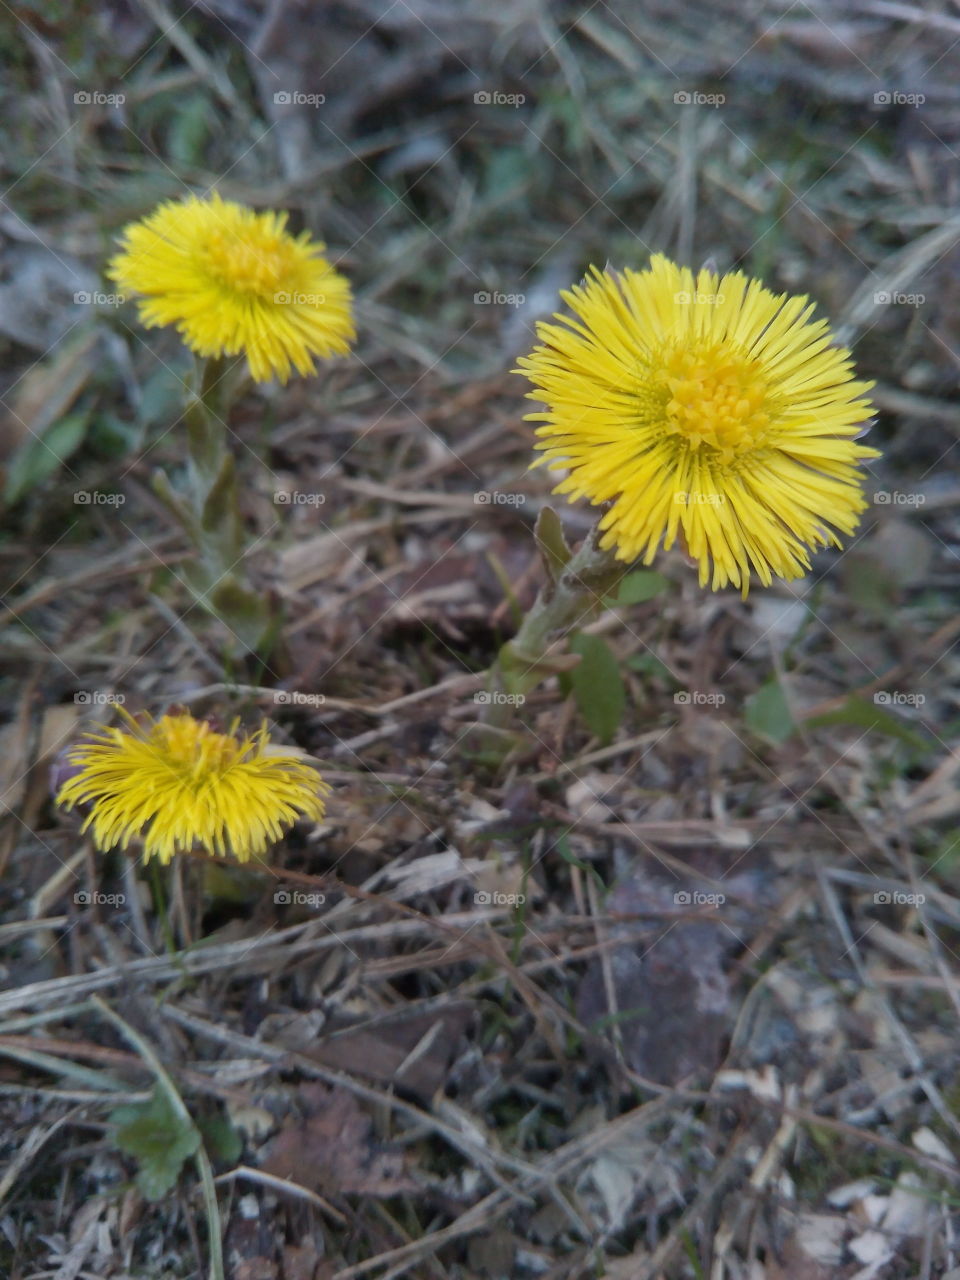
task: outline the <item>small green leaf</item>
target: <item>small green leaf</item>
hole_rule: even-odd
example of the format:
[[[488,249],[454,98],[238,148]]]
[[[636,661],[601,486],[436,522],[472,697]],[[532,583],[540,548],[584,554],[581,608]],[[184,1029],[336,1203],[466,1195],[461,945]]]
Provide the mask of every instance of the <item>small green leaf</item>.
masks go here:
[[[604,640],[597,636],[580,633],[571,638],[570,649],[581,656],[581,663],[570,672],[570,679],[578,707],[589,728],[605,745],[611,741],[622,720],[626,702],[625,689],[617,661]]]
[[[924,738],[907,727],[898,717],[877,704],[852,695],[842,706],[833,711],[807,719],[805,724],[809,729],[833,725],[847,725],[880,733],[897,739],[919,750],[925,750],[929,745]]]
[[[13,457],[8,470],[5,489],[5,500],[11,504],[18,501],[60,467],[82,445],[90,418],[86,409],[65,416],[50,426],[42,436],[28,435]]]
[[[927,856],[931,865],[938,868],[941,873],[952,873],[960,860],[960,837],[951,834],[939,846],[935,846]]]
[[[626,660],[626,664],[630,669],[643,675],[672,681],[674,677],[668,667],[653,653],[646,652],[633,655]]]
[[[596,867],[589,863],[585,863],[574,854],[570,846],[567,833],[563,832],[557,837],[555,848],[563,860],[585,873],[591,875],[598,888],[602,893],[606,893],[606,886]]]
[[[758,691],[748,697],[745,704],[745,724],[757,735],[777,745],[786,741],[794,731],[796,726],[782,687],[778,679],[774,677],[763,685]]]
[[[89,434],[89,444],[92,450],[111,459],[118,459],[135,451],[142,441],[143,433],[139,421],[125,419],[111,411],[101,411],[91,422]]]
[[[172,106],[169,119],[171,123],[166,148],[169,163],[178,171],[185,169],[201,166],[205,143],[208,138],[211,125],[211,115],[209,99],[205,93],[199,93],[178,101],[176,106]]]
[[[182,385],[179,378],[171,376],[170,370],[164,365],[156,369],[145,381],[141,389],[138,407],[138,417],[142,428],[147,429],[162,425],[178,418],[182,407]]]
[[[627,606],[648,601],[662,592],[669,584],[669,580],[660,573],[650,570],[638,570],[625,574],[611,603],[618,606]]]
[[[255,653],[259,651],[273,622],[271,610],[266,600],[243,585],[230,574],[220,579],[205,598],[208,608],[230,628],[245,647]]]
[[[235,1165],[239,1160],[243,1147],[243,1141],[237,1130],[225,1116],[216,1114],[199,1117],[198,1123],[205,1147],[212,1159],[227,1165]]]
[[[263,893],[263,877],[259,871],[251,871],[236,865],[210,858],[197,863],[202,879],[203,895],[217,908],[222,904],[251,904]]]
[[[194,542],[200,541],[201,533],[199,523],[190,508],[185,497],[175,491],[166,473],[158,469],[151,475],[151,486],[155,494],[180,523]]]
[[[561,522],[555,511],[548,506],[542,509],[538,516],[534,530],[534,536],[548,575],[554,583],[572,556],[572,552],[565,539]]]
[[[173,1188],[185,1161],[198,1150],[201,1140],[200,1130],[172,1107],[164,1091],[158,1086],[154,1090],[149,1102],[117,1108],[110,1116],[110,1122],[116,1126],[115,1140],[119,1149],[135,1157],[139,1164],[137,1183],[147,1200],[157,1201]]]
[[[504,145],[489,149],[486,160],[486,172],[484,176],[483,187],[485,198],[494,204],[508,199],[512,202],[520,199],[523,191],[531,184],[531,162],[528,148],[517,145]]]

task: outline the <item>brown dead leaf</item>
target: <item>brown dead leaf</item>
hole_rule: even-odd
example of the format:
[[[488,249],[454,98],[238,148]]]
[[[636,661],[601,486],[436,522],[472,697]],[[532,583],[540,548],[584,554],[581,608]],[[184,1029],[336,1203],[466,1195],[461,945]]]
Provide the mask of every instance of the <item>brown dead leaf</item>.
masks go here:
[[[472,1014],[471,1006],[466,1001],[443,1008],[441,1012],[391,1014],[376,1023],[335,1033],[317,1041],[307,1054],[329,1067],[359,1072],[369,1079],[400,1086],[425,1100],[431,1099],[445,1079],[453,1055],[460,1042]]]
[[[720,1061],[722,1041],[728,1026],[729,994],[727,980],[721,968],[722,955],[714,925],[680,924],[652,939],[649,951],[641,956],[624,946],[611,953],[610,970],[616,1007],[611,1010],[604,973],[599,963],[591,967],[582,983],[578,1001],[578,1016],[587,1028],[613,1015],[621,1032],[626,1060],[640,1075],[663,1084],[675,1084],[686,1078],[710,1073]]]
[[[608,972],[598,960],[586,972],[578,996],[578,1017],[587,1028],[614,1016],[627,1061],[641,1075],[667,1085],[711,1072],[717,1065],[729,1026],[731,998],[724,965],[749,920],[749,910],[741,901],[759,891],[752,871],[724,882],[732,897],[717,905],[696,905],[712,903],[710,883],[684,885],[678,894],[678,881],[668,881],[644,865],[620,881],[609,900],[610,913],[650,918],[650,931],[641,947],[623,945],[610,952]]]
[[[289,1180],[321,1194],[358,1194],[387,1197],[416,1189],[416,1182],[407,1174],[403,1154],[388,1149],[372,1137],[372,1121],[362,1110],[353,1095],[342,1089],[311,1084],[302,1086],[299,1094],[303,1115],[290,1117],[271,1146],[262,1168],[274,1176]]]
[[[288,1245],[284,1247],[282,1257],[282,1280],[328,1280],[334,1269],[332,1263],[323,1259],[312,1239],[307,1236],[299,1246]]]

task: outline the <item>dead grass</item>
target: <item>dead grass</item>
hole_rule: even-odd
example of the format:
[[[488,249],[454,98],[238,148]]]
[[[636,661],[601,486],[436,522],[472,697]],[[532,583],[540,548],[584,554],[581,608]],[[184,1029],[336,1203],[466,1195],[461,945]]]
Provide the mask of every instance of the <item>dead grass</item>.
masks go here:
[[[907,4],[556,7],[507,4],[487,14],[439,0],[380,5],[210,3],[184,11],[146,0],[73,14],[33,5],[3,16],[5,157],[0,325],[7,476],[22,440],[46,442],[3,522],[3,784],[0,1033],[0,1273],[14,1280],[168,1280],[209,1275],[216,1236],[234,1280],[697,1278],[943,1277],[957,1266],[957,840],[956,474],[957,92],[951,73],[957,19]],[[523,738],[503,766],[476,733],[484,672],[540,581],[530,530],[550,488],[531,460],[519,381],[507,372],[558,292],[593,262],[641,264],[651,249],[746,269],[821,302],[878,386],[876,502],[857,539],[802,584],[739,598],[701,595],[680,557],[663,558],[668,591],[594,622],[628,673],[628,712],[612,743],[598,742],[554,681],[517,710]],[[116,228],[163,197],[216,183],[225,195],[283,209],[322,236],[359,291],[358,353],[319,379],[247,397],[233,419],[256,579],[283,612],[281,643],[264,665],[192,605],[180,575],[189,552],[149,488],[154,467],[178,465],[176,338],[138,330],[127,310],[85,306]],[[118,856],[96,857],[50,802],[49,767],[60,747],[119,693],[130,707],[271,719],[279,735],[317,756],[337,790],[322,828],[295,831],[260,872],[183,859],[158,885]],[[172,1191],[148,1201],[108,1117],[161,1086],[206,1135]],[[785,691],[795,730],[773,742],[750,709],[772,681]],[[276,93],[325,94],[323,106],[275,104]],[[588,531],[588,510],[562,511],[571,539]],[[74,102],[75,93],[126,95],[124,104]],[[124,503],[76,503],[77,492],[121,495]],[[519,106],[475,101],[475,93],[524,96]],[[292,491],[316,495],[313,505],[274,501]]]

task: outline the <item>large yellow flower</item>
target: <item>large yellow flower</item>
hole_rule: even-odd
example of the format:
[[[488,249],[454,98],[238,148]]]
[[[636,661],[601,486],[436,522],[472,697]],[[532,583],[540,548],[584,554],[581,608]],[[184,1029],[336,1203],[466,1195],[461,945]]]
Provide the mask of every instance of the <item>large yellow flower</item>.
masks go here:
[[[321,819],[325,811],[323,795],[331,789],[294,749],[270,745],[266,724],[254,734],[237,737],[238,720],[225,735],[185,713],[140,722],[127,715],[129,730],[109,726],[91,731],[86,741],[66,752],[67,767],[75,771],[58,791],[56,802],[69,808],[81,803],[91,805],[82,829],[92,828],[94,842],[102,851],[118,845],[125,850],[135,838],[144,840],[143,859],[154,857],[168,863],[177,853],[197,849],[221,856],[231,854],[243,862],[261,854],[300,816]]]
[[[807,298],[776,295],[741,273],[690,272],[657,254],[646,271],[601,272],[594,267],[584,282],[561,295],[574,315],[537,326],[541,345],[518,363],[536,388],[527,395],[548,407],[532,415],[547,466],[570,470],[554,491],[610,506],[600,520],[601,545],[622,560],[652,562],[661,544],[668,549],[681,532],[688,552],[699,562],[700,586],[740,586],[746,596],[752,569],[766,586],[774,575],[794,579],[810,568],[809,548],[841,544],[837,532],[850,536],[866,506],[859,463],[880,454],[855,442],[874,410],[864,395],[874,384],[854,380],[849,352],[833,344],[826,320],[811,321]]]
[[[260,383],[276,377],[285,382],[294,368],[303,375],[315,373],[314,358],[346,353],[355,335],[349,282],[322,256],[323,245],[311,241],[307,231],[295,237],[285,230],[286,213],[257,212],[214,194],[206,199],[191,197],[181,202],[165,202],[144,220],[128,225],[122,233],[122,250],[108,263],[107,274],[123,292],[140,295],[139,316],[147,327],[175,325],[187,346],[203,357],[246,354],[251,376]]]

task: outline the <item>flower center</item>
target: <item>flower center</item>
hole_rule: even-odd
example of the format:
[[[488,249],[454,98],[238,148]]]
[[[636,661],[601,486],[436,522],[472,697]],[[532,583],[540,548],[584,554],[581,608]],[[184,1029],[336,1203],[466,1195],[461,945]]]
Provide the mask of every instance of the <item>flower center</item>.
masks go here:
[[[282,238],[265,234],[255,240],[240,239],[237,235],[217,230],[210,235],[204,248],[203,259],[205,270],[220,284],[238,293],[255,295],[271,299],[287,278],[292,264],[289,247]]]
[[[747,358],[726,342],[692,344],[669,352],[660,361],[655,377],[666,397],[665,416],[668,431],[684,438],[691,450],[706,446],[716,451],[719,463],[731,463],[737,456],[762,446],[771,421],[767,399],[767,386],[758,362]]]
[[[198,781],[223,772],[235,759],[239,753],[239,745],[233,737],[208,731],[206,726],[195,721],[190,716],[166,716],[156,726],[154,732],[155,739],[161,744],[169,762],[178,770]]]

